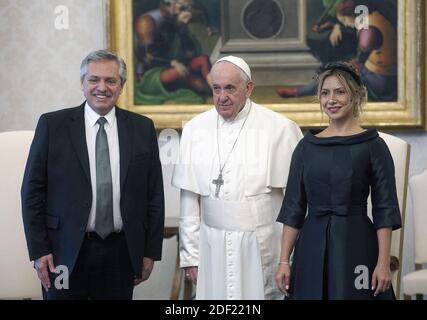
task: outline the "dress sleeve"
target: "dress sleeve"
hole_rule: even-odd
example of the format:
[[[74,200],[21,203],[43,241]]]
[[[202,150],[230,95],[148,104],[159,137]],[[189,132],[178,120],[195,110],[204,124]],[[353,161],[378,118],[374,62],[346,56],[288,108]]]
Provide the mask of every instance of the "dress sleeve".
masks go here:
[[[303,143],[301,140],[293,152],[285,194],[280,212],[277,221],[295,228],[300,229],[304,223],[307,207],[306,193],[303,178],[304,167],[303,164]]]
[[[371,144],[370,153],[371,151],[371,162],[372,174],[371,187],[372,215],[375,229],[391,227],[394,230],[401,227],[401,218],[397,195],[396,188],[394,164],[391,154],[385,142],[379,137],[375,142]]]

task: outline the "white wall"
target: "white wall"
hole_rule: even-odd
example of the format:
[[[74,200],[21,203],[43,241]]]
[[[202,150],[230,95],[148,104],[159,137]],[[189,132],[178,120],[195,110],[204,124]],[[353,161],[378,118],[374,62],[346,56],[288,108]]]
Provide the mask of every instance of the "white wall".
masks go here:
[[[20,129],[34,129],[38,118],[41,113],[67,107],[76,106],[84,100],[80,90],[79,73],[80,62],[89,51],[106,47],[106,2],[102,0],[91,1],[81,0],[0,0],[0,61],[2,61],[2,72],[0,72],[0,99],[2,103],[0,107],[0,130],[4,131]],[[65,5],[69,11],[69,30],[56,30],[55,25],[56,15],[53,10],[59,5]]]
[[[12,130],[34,129],[38,118],[42,113],[80,104],[84,100],[80,90],[79,75],[80,62],[89,51],[106,47],[106,0],[40,0],[36,1],[26,0],[0,0],[0,61],[2,61],[2,71],[0,75],[0,132]],[[144,299],[168,299],[176,257],[176,239],[172,238],[164,241],[163,260],[156,264],[151,278],[135,290],[135,298]],[[390,132],[408,141],[412,146],[410,175],[418,173],[427,167],[427,132]],[[405,234],[404,263],[404,274],[413,269],[412,263],[413,259],[412,214],[408,209]],[[164,171],[168,214],[176,216],[179,205],[177,192],[169,186],[171,167],[167,166]],[[57,5],[65,5],[69,11],[69,30],[55,30],[55,20],[57,16],[53,11]]]

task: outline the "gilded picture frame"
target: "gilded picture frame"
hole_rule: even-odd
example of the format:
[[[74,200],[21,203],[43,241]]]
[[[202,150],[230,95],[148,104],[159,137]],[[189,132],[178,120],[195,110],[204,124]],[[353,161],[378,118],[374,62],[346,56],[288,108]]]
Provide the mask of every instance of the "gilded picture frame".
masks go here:
[[[363,125],[367,127],[376,127],[380,129],[424,129],[426,121],[425,105],[426,83],[425,79],[426,71],[426,47],[427,43],[426,34],[426,3],[421,0],[398,0],[398,94],[398,101],[388,102],[369,102],[365,107],[361,120]],[[212,108],[212,104],[190,105],[175,104],[149,105],[135,105],[134,101],[135,61],[133,46],[133,0],[108,0],[108,20],[109,48],[123,57],[128,67],[128,80],[118,103],[122,107],[137,113],[143,114],[153,119],[157,128],[182,128],[183,124],[198,114]],[[313,128],[327,126],[327,117],[321,115],[318,103],[275,103],[261,103],[265,106],[296,121],[303,128]],[[304,0],[295,0],[305,4]],[[139,0],[142,4],[144,0]]]

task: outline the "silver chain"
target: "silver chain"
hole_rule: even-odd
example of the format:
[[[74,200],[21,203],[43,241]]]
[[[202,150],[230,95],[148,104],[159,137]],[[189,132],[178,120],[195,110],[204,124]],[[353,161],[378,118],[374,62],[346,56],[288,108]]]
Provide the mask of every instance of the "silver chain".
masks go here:
[[[219,115],[218,113],[217,120],[217,148],[218,152],[219,168],[219,174],[221,174],[232,153],[237,142],[239,138],[243,128],[249,116],[252,106],[252,101],[250,101],[249,110],[247,115],[239,131],[237,136],[229,153],[223,165],[221,167],[221,160],[219,144]]]

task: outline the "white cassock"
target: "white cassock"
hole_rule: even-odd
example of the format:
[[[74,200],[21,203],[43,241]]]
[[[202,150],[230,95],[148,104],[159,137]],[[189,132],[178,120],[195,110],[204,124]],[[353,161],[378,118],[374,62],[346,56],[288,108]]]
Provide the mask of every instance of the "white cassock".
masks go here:
[[[302,136],[301,130],[293,121],[249,100],[233,121],[225,121],[214,108],[197,116],[185,125],[181,138],[179,159],[174,169],[172,184],[181,190],[180,237],[180,267],[198,266],[196,299],[279,299],[283,297],[276,287],[274,278],[280,255],[281,232],[282,228],[276,221],[282,202],[293,150]],[[218,153],[219,148],[221,167],[225,164],[222,174],[224,181],[220,188],[218,197],[215,196],[216,186],[212,181],[218,177],[220,167]]]

